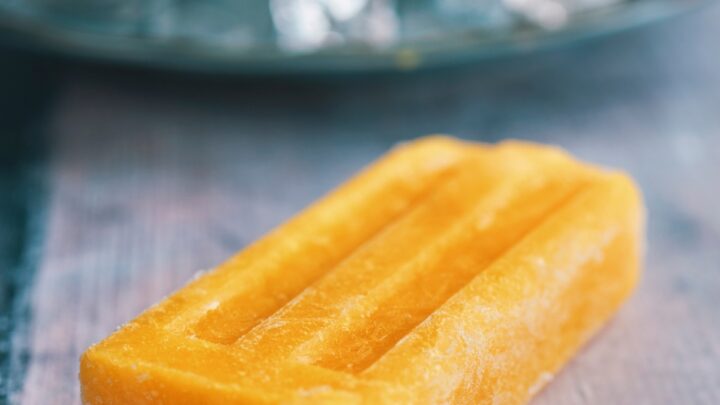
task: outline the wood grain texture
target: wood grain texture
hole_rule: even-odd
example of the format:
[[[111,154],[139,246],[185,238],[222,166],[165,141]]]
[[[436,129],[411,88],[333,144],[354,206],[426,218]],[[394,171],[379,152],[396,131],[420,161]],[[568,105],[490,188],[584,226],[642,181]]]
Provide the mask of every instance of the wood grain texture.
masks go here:
[[[720,404],[720,187],[720,56],[714,38],[720,38],[720,8],[715,6],[672,23],[578,48],[496,63],[477,68],[400,77],[337,80],[331,83],[237,81],[229,83],[137,76],[114,72],[70,75],[53,114],[49,209],[40,263],[31,290],[32,319],[27,337],[30,361],[22,388],[11,394],[17,404],[79,404],[78,357],[85,348],[184,283],[198,270],[210,268],[293,214],[401,139],[441,131],[480,141],[514,137],[562,145],[585,159],[629,170],[642,185],[649,209],[648,263],[638,292],[616,317],[535,400],[533,404]]]

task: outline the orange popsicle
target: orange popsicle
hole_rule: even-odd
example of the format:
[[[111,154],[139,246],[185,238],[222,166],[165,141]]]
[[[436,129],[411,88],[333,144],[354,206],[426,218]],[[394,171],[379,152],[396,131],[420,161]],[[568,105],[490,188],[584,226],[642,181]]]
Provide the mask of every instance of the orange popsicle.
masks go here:
[[[634,287],[639,271],[643,213],[639,194],[628,177],[577,162],[557,149],[527,143],[507,142],[494,146],[467,143],[444,137],[429,137],[401,146],[363,172],[215,270],[195,280],[88,351],[82,356],[80,376],[84,404],[372,403],[457,403],[520,404],[526,402],[618,308]]]

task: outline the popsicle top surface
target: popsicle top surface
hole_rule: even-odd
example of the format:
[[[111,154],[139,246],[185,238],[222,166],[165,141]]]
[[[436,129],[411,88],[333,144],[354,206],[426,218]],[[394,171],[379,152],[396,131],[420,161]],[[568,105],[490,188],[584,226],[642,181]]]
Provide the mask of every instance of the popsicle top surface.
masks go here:
[[[82,355],[80,377],[84,404],[368,403],[463,403],[516,404],[526,402],[618,308],[637,282],[644,218],[638,190],[626,176],[577,162],[559,149],[521,142],[504,142],[496,146],[468,143],[445,137],[428,137],[400,146],[283,225],[210,272],[194,280]]]

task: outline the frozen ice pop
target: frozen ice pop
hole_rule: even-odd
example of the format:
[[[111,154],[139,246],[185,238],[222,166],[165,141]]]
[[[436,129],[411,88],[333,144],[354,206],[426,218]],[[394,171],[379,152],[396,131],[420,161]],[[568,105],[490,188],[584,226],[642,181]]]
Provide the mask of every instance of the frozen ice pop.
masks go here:
[[[504,142],[496,146],[468,143],[437,135],[402,145],[303,212],[211,272],[195,280],[82,354],[80,373],[82,397],[84,404],[397,403],[419,404],[440,403],[517,404],[526,403],[602,325],[631,293],[639,275],[643,230],[643,210],[638,191],[627,176],[580,163],[558,149],[523,142]]]

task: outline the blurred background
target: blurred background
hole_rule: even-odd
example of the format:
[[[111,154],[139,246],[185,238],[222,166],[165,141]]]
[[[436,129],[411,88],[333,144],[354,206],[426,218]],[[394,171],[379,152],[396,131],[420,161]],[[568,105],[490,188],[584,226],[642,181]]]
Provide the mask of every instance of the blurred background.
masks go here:
[[[720,3],[679,0],[508,0],[384,1],[280,0],[228,1],[0,0],[0,377],[0,404],[79,404],[78,357],[85,348],[186,282],[197,270],[210,268],[286,219],[400,141],[431,133],[445,133],[488,143],[512,137],[560,145],[581,158],[631,172],[643,189],[649,210],[647,266],[638,292],[614,319],[532,403],[543,404],[720,404],[720,140]]]

